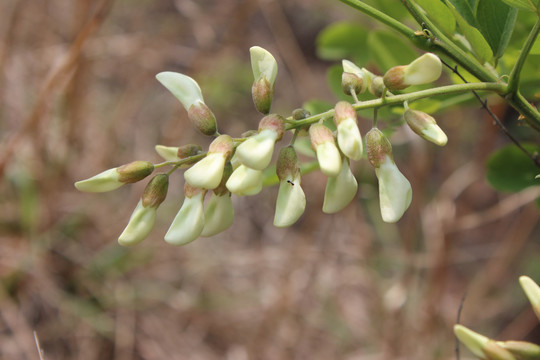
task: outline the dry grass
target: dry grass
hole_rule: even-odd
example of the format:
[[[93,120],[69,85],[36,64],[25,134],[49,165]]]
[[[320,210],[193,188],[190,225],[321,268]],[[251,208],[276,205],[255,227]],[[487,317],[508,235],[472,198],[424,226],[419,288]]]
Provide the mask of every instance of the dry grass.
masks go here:
[[[208,142],[193,131],[177,101],[153,79],[156,73],[167,69],[197,76],[223,131],[236,135],[257,125],[258,117],[250,102],[249,45],[261,45],[277,55],[280,66],[275,109],[286,114],[313,96],[333,101],[325,81],[326,64],[316,59],[313,46],[317,31],[332,21],[351,18],[350,10],[331,1],[147,1],[107,0],[50,1],[2,0],[0,7],[0,167],[4,181],[0,185],[0,359],[39,359],[41,347],[43,359],[231,359],[453,359],[454,341],[451,331],[463,296],[467,293],[461,322],[489,336],[540,342],[539,328],[516,281],[521,273],[540,279],[538,210],[532,202],[539,194],[538,188],[514,195],[498,195],[484,181],[484,163],[490,152],[505,140],[479,109],[458,109],[439,118],[451,141],[445,149],[436,149],[404,132],[395,134],[397,163],[412,183],[415,196],[410,210],[398,225],[381,224],[373,174],[365,161],[354,168],[362,182],[358,199],[343,212],[332,217],[321,213],[324,184],[319,173],[308,174],[303,181],[309,205],[301,221],[290,229],[276,229],[271,225],[276,188],[268,188],[255,198],[235,198],[236,219],[233,227],[221,235],[179,248],[168,246],[161,239],[181,202],[182,174],[173,175],[169,198],[160,209],[158,226],[148,240],[134,248],[122,249],[115,242],[138,199],[143,183],[108,194],[76,193],[72,182],[135,159],[159,160],[153,151],[154,144],[175,145],[193,141]],[[507,109],[500,107],[498,111],[503,117]]]

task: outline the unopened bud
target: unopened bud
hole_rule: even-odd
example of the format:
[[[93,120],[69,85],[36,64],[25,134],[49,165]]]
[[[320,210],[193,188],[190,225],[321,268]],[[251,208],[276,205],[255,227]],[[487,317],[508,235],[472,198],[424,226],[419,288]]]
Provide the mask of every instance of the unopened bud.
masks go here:
[[[143,179],[152,173],[154,169],[154,165],[150,162],[146,161],[135,161],[128,164],[121,166],[117,169],[119,176],[118,181],[125,183],[134,183],[139,181]]]
[[[142,205],[145,207],[149,207],[156,208],[165,200],[168,190],[169,178],[167,174],[158,174],[152,178],[150,182],[146,186],[141,198],[142,200]]]
[[[275,114],[271,114],[266,116],[259,122],[259,126],[258,128],[259,132],[266,130],[270,130],[274,131],[277,135],[276,141],[280,141],[284,135],[285,127],[285,120],[282,116]]]
[[[380,76],[374,76],[372,80],[369,90],[375,97],[381,97],[384,92],[385,86],[385,84],[382,77]]]
[[[362,93],[369,89],[374,75],[365,68],[360,68],[350,61],[346,60],[342,60],[343,73],[351,73],[358,77],[362,81],[357,83],[361,85],[361,90],[357,93]],[[350,95],[350,92],[346,93]]]
[[[298,108],[298,109],[293,110],[292,114],[292,118],[295,120],[301,120],[307,118],[311,116],[311,113],[308,111],[302,108]]]
[[[407,108],[404,113],[404,118],[407,123],[412,130],[417,134],[426,140],[427,140],[440,146],[445,146],[448,140],[446,134],[442,130],[437,124],[434,118],[428,114],[424,112]]]
[[[388,156],[393,162],[392,147],[390,142],[378,128],[372,128],[366,135],[366,144],[368,160],[374,168],[379,168],[381,164],[385,162]]]
[[[394,67],[388,70],[384,76],[384,83],[390,91],[404,89],[409,86],[427,84],[436,80],[440,77],[442,70],[442,64],[439,58],[435,55],[431,53],[426,53],[413,61],[408,65],[403,65]]]
[[[188,116],[190,120],[199,132],[203,134],[209,136],[214,136],[217,132],[217,126],[216,119],[214,115],[207,105],[201,102],[193,104],[188,111]]]
[[[338,175],[341,169],[341,157],[335,143],[334,137],[330,129],[322,124],[317,123],[310,126],[309,133],[312,147],[316,154],[320,169],[326,176],[333,177]]]
[[[521,276],[519,279],[520,284],[530,302],[532,306],[533,310],[538,318],[540,320],[540,288],[534,280],[527,276]]]
[[[521,341],[501,341],[497,343],[498,345],[509,351],[517,358],[521,360],[535,360],[540,359],[540,346],[529,342]]]
[[[207,156],[194,165],[184,173],[185,180],[190,184],[195,187],[207,189],[214,189],[220,184],[223,174],[225,163],[230,159],[233,149],[233,139],[228,135],[219,135],[210,145]]]
[[[363,79],[352,73],[343,72],[342,75],[342,79],[341,83],[342,91],[347,95],[351,95],[351,91],[355,93],[356,94],[360,94],[364,88],[363,83]]]
[[[253,82],[252,91],[252,98],[256,108],[260,113],[265,114],[269,114],[270,110],[272,104],[274,91],[269,82],[265,77]]]
[[[288,178],[295,177],[300,174],[300,170],[298,157],[296,151],[293,146],[288,146],[281,149],[279,153],[278,159],[276,165],[276,173],[280,181],[284,181]]]
[[[188,144],[178,147],[177,154],[177,155],[179,159],[183,159],[200,154],[202,152],[202,148],[200,145],[196,144]]]

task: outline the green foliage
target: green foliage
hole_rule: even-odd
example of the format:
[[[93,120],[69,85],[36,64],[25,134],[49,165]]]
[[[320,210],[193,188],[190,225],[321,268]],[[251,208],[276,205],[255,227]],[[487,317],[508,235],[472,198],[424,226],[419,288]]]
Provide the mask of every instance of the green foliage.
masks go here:
[[[382,73],[383,73],[392,67],[401,64],[408,64],[418,56],[418,53],[412,48],[411,44],[401,37],[392,32],[384,30],[377,30],[370,32],[367,41],[371,59],[376,65]]]
[[[531,186],[540,185],[540,179],[534,179],[539,172],[539,170],[530,159],[519,149],[514,145],[509,145],[493,153],[487,163],[487,178],[490,184],[497,190],[507,192],[516,192]],[[531,153],[540,152],[540,146],[533,144],[523,144],[521,145]]]
[[[505,3],[509,5],[518,9],[534,12],[537,12],[538,0],[503,0]]]
[[[369,55],[365,52],[368,33],[367,29],[363,26],[358,24],[342,22],[338,22],[329,26],[319,33],[317,40],[317,53],[320,58],[327,60],[349,59],[354,62],[363,63],[367,61]]]
[[[476,18],[478,22],[479,28],[491,47],[495,58],[499,58],[503,54],[512,34],[518,11],[516,8],[511,8],[500,0],[480,0],[477,7]]]

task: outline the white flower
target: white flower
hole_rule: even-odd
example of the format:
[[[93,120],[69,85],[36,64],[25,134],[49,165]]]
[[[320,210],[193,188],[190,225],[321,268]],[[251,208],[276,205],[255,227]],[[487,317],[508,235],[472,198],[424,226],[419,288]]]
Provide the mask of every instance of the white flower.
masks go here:
[[[274,225],[277,227],[288,227],[295,223],[305,211],[306,201],[305,195],[300,185],[300,174],[298,173],[296,177],[289,176],[285,179],[280,181],[279,191],[276,204],[276,208],[274,220]]]
[[[207,189],[215,189],[220,183],[226,161],[226,156],[222,153],[209,153],[207,156],[188,169],[184,174],[185,180],[191,185],[195,187]]]
[[[125,184],[118,180],[120,176],[116,168],[112,168],[104,171],[88,179],[82,180],[75,183],[75,187],[80,191],[89,192],[105,192],[114,190]]]
[[[316,154],[320,169],[326,176],[333,177],[338,175],[341,169],[341,157],[335,143],[334,137],[330,129],[322,124],[317,123],[310,126],[309,133],[312,147]]]
[[[357,76],[362,79],[362,87],[361,92],[364,92],[370,87],[372,79],[374,75],[365,68],[360,68],[349,60],[342,60],[343,73],[351,73]]]
[[[227,229],[232,225],[234,218],[234,210],[230,193],[226,193],[222,195],[217,195],[213,193],[204,211],[204,226],[200,236],[209,237],[219,233]]]
[[[358,188],[358,184],[350,169],[349,164],[347,159],[343,157],[343,161],[340,173],[335,177],[328,177],[324,198],[322,211],[329,214],[340,212],[344,208],[355,198]]]
[[[448,140],[446,134],[442,130],[437,124],[434,118],[428,114],[417,110],[413,110],[407,107],[404,113],[404,118],[407,123],[412,130],[417,134],[426,140],[427,140],[440,146],[445,146]]]
[[[250,53],[252,69],[255,80],[260,80],[258,79],[265,78],[270,84],[273,88],[276,79],[278,70],[278,66],[276,61],[272,54],[263,48],[258,46],[254,46],[250,48]]]
[[[128,223],[128,224],[118,239],[118,243],[123,246],[130,246],[138,244],[147,237],[153,228],[156,216],[156,208],[152,207],[144,207],[141,199],[132,214]]]
[[[404,83],[410,85],[418,85],[427,84],[436,81],[440,76],[442,72],[442,64],[439,57],[431,53],[426,53],[413,61],[406,67],[404,75]]]
[[[353,160],[360,160],[362,157],[363,148],[362,139],[356,121],[350,118],[342,121],[337,127],[337,139],[339,147],[344,154],[349,158]]]
[[[167,243],[174,245],[185,245],[197,239],[201,234],[204,227],[205,218],[204,217],[204,209],[203,204],[205,191],[195,191],[197,192],[190,197],[186,194],[183,204],[169,228],[164,238]]]
[[[266,129],[255,135],[250,137],[238,146],[236,150],[236,155],[240,162],[250,168],[257,170],[264,170],[270,163],[273,153],[275,143],[278,137],[278,133],[270,129]]]
[[[244,165],[240,165],[231,175],[227,181],[226,186],[228,190],[236,195],[254,195],[259,193],[262,189],[263,180],[262,171],[252,169]]]
[[[156,151],[164,160],[169,161],[177,161],[181,159],[178,155],[178,151],[179,147],[172,147],[161,145],[156,145],[155,148]]]
[[[156,75],[156,79],[170,91],[183,105],[186,110],[189,110],[192,105],[201,103],[205,104],[200,87],[195,80],[190,77],[180,73],[172,72],[166,72],[162,72]]]
[[[379,195],[381,214],[384,221],[388,223],[393,223],[398,221],[402,216],[409,206],[412,200],[412,189],[409,182],[399,170],[393,160],[388,155],[386,158],[375,171],[379,182]]]

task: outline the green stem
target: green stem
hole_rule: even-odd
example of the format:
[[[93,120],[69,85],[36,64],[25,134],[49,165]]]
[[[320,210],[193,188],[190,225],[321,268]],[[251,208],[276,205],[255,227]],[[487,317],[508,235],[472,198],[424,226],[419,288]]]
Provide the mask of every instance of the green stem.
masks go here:
[[[471,91],[490,91],[498,93],[505,93],[507,88],[506,84],[496,83],[469,83],[465,84],[461,84],[444,86],[410,93],[391,96],[384,99],[376,99],[357,103],[352,105],[355,110],[369,109],[372,108],[374,109],[389,105],[399,104],[408,101],[410,102],[421,99],[440,95],[444,95],[460,93]],[[325,112],[297,121],[293,124],[289,124],[285,129],[288,130],[299,128],[303,126],[313,124],[323,118],[332,117],[334,114],[334,108]]]
[[[518,89],[520,74],[526,59],[537,37],[540,30],[540,19],[537,20],[526,41],[521,50],[518,58],[510,74],[508,85],[508,94],[514,94],[518,92]]]
[[[414,31],[397,20],[370,6],[364,3],[359,0],[338,0],[356,9],[377,20],[384,24],[385,24],[407,37],[414,37]]]

